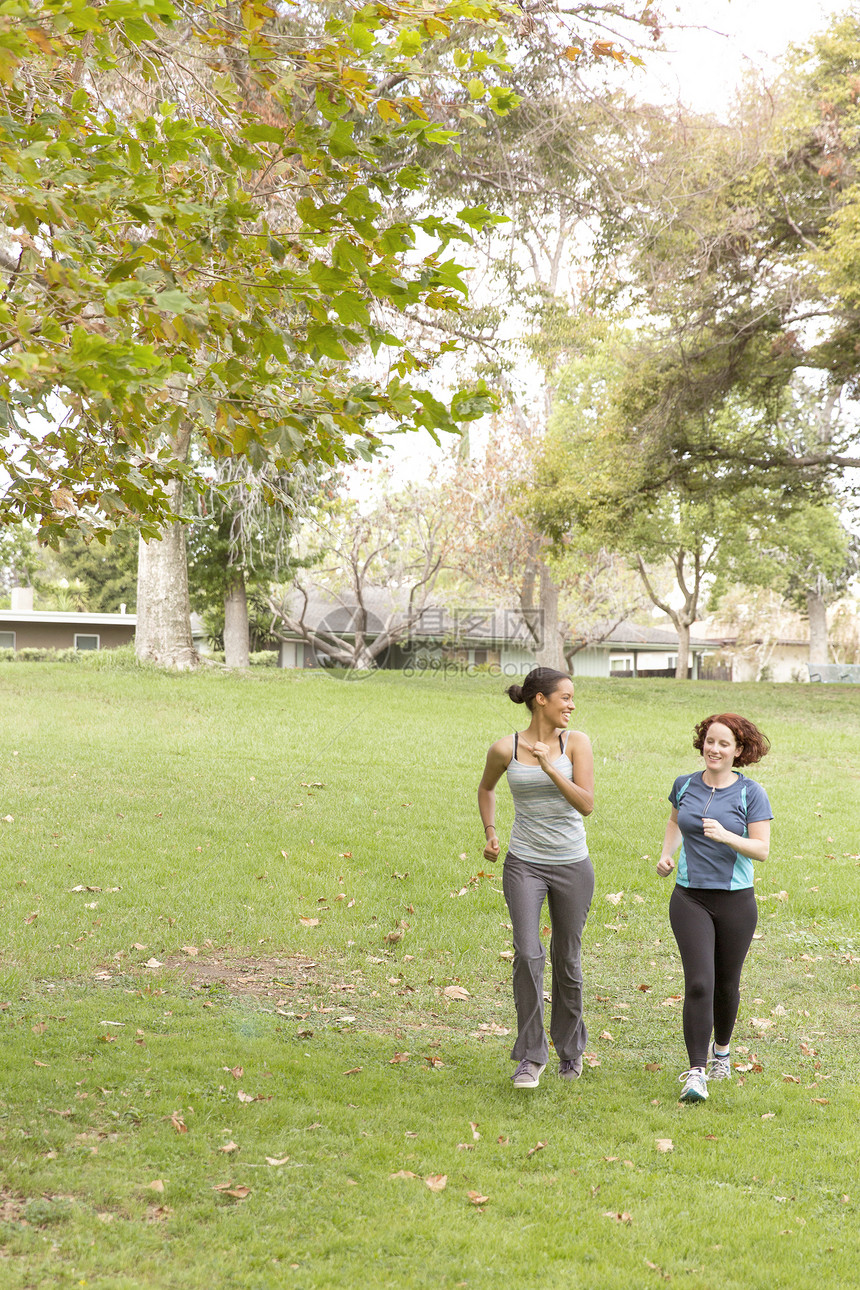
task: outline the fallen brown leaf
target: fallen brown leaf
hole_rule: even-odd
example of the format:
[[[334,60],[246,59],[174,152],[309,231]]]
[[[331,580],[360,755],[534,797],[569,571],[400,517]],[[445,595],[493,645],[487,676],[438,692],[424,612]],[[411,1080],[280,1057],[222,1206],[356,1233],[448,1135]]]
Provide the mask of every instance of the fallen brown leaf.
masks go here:
[[[444,1190],[447,1185],[447,1175],[428,1175],[424,1180],[426,1185],[431,1191],[438,1192]]]
[[[398,1179],[411,1179],[418,1178],[419,1175],[411,1171],[401,1170],[389,1175],[389,1180]]]
[[[467,1193],[469,1199],[472,1204],[477,1206],[481,1206],[485,1204],[489,1201],[489,1197],[482,1194],[476,1191],[470,1190]]]
[[[527,1156],[531,1156],[537,1152],[545,1148],[548,1144],[548,1140],[544,1141],[538,1141],[535,1146],[529,1149]]]
[[[408,1062],[410,1059],[410,1054],[407,1052],[395,1052],[394,1056],[389,1060],[389,1064],[400,1064]]]
[[[188,1130],[186,1125],[177,1112],[174,1112],[170,1122],[178,1134],[186,1134]]]
[[[476,1122],[470,1122],[470,1127],[472,1131],[473,1140],[478,1141],[481,1136]]]
[[[288,1162],[290,1158],[289,1156],[281,1158],[274,1158],[266,1156],[264,1157],[267,1164],[274,1167],[278,1167],[282,1166]]]
[[[665,1153],[671,1152],[675,1149],[672,1140],[667,1138],[659,1138],[655,1140],[655,1145],[658,1152]]]
[[[451,985],[444,988],[442,992],[445,997],[453,1000],[464,1001],[471,997],[468,991],[461,986]]]
[[[320,923],[320,919],[316,918],[311,918],[301,917],[299,920],[303,926],[310,927],[318,926]]]
[[[219,1151],[223,1153],[231,1153],[240,1149],[238,1145],[233,1140],[218,1148]]]
[[[632,1216],[626,1212],[618,1212],[609,1211],[604,1212],[603,1216],[614,1220],[619,1223],[628,1224],[632,1223]]]
[[[344,1075],[353,1075],[361,1072],[364,1069],[360,1066],[351,1068],[341,1073]]]
[[[232,1183],[226,1183],[213,1186],[213,1190],[236,1199],[244,1200],[250,1194],[251,1189],[244,1185],[240,1185],[233,1187]]]
[[[152,1190],[159,1193],[163,1193],[165,1189],[165,1185],[163,1181],[159,1179],[157,1179],[146,1185],[147,1189]]]

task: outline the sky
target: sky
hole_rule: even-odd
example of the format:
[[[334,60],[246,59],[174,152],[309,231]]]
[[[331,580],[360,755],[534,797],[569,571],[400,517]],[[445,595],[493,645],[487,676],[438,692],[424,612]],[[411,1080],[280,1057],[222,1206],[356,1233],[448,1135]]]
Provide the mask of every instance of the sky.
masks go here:
[[[661,8],[672,29],[665,30],[666,55],[646,54],[647,67],[641,79],[661,86],[671,99],[679,99],[696,110],[722,113],[731,101],[734,90],[748,69],[770,70],[789,45],[803,42],[849,6],[846,0],[741,0],[669,0]]]

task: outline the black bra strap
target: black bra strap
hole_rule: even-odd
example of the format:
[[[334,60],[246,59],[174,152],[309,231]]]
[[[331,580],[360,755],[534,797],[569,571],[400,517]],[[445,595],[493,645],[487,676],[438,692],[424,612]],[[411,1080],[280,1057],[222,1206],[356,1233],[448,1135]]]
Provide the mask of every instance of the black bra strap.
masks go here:
[[[562,734],[559,734],[559,743],[561,754],[563,755],[565,751],[565,746]]]
[[[518,753],[518,733],[514,731],[514,745],[513,760],[516,761],[518,760],[517,751]]]

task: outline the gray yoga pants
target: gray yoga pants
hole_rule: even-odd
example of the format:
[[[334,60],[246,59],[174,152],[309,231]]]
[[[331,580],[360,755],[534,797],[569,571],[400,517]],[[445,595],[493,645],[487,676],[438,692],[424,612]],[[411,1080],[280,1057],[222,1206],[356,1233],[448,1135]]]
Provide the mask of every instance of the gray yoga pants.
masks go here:
[[[508,851],[504,864],[503,889],[513,928],[513,991],[519,1031],[510,1057],[517,1062],[526,1059],[545,1065],[550,1051],[543,1023],[545,949],[540,937],[541,909],[546,898],[552,930],[550,949],[552,976],[550,1035],[560,1061],[579,1058],[587,1044],[587,1031],[582,1015],[581,939],[594,889],[594,871],[590,858],[567,864],[544,864],[524,862]]]

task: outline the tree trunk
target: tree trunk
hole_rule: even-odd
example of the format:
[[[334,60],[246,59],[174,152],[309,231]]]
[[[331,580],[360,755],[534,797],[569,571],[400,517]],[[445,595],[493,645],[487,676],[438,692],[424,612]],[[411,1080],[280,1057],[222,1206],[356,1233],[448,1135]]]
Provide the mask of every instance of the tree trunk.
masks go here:
[[[823,597],[817,589],[808,589],[807,594],[807,615],[809,623],[809,664],[825,664],[829,661],[828,630],[826,616],[826,605]]]
[[[199,660],[192,641],[184,526],[177,522],[165,527],[162,538],[139,542],[137,597],[137,620],[135,647],[138,659],[177,669],[195,668]],[[169,488],[171,508],[178,515],[182,501],[182,483],[180,479],[172,483]],[[191,435],[181,431],[173,448],[178,459],[185,460]]]
[[[683,622],[679,617],[675,623],[678,636],[678,651],[675,674],[675,680],[687,680],[690,654],[690,624]]]
[[[559,601],[559,589],[545,564],[540,562],[539,607],[540,641],[536,656],[538,665],[562,671],[566,670],[562,639],[559,627],[558,607]]]
[[[228,668],[247,668],[249,664],[249,651],[250,639],[247,598],[244,576],[241,570],[237,570],[228,588],[224,602],[224,637],[225,663]]]

